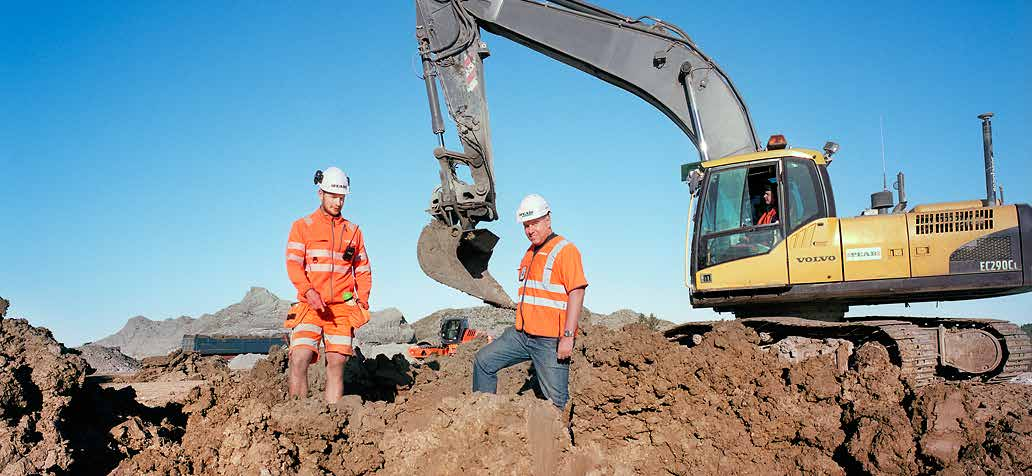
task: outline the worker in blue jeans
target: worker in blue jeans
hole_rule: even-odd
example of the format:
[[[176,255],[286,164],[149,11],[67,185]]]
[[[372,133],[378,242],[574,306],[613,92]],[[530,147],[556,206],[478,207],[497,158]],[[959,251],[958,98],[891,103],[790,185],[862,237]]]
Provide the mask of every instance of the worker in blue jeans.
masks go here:
[[[573,244],[552,231],[550,208],[540,195],[532,194],[523,199],[517,212],[517,219],[523,223],[525,233],[531,244],[520,264],[518,299],[515,326],[505,330],[501,336],[476,354],[473,372],[473,391],[497,393],[497,374],[500,370],[528,360],[532,362],[542,394],[560,408],[564,408],[568,399],[569,366],[587,281],[584,274],[579,251]]]

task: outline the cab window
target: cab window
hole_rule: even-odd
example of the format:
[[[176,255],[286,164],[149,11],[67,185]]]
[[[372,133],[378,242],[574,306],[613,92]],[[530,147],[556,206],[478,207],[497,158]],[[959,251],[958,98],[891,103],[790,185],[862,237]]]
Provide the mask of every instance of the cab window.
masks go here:
[[[787,158],[785,162],[785,173],[787,181],[786,192],[786,200],[788,216],[788,228],[790,233],[805,224],[818,218],[827,216],[827,209],[819,183],[820,179],[814,163],[809,160]]]
[[[759,165],[733,168],[711,173],[705,187],[699,226],[701,245],[697,252],[698,265],[699,269],[736,259],[768,253],[781,239],[781,228],[776,197],[778,169],[776,161]],[[772,194],[775,198],[764,198],[765,193]]]

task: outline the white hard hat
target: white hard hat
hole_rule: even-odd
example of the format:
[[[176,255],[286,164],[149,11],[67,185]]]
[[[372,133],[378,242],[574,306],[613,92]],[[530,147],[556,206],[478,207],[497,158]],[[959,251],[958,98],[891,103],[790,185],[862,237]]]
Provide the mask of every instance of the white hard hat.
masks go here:
[[[347,175],[340,169],[336,167],[330,167],[323,171],[317,172],[315,180],[321,190],[331,193],[346,195],[350,194],[350,181]]]
[[[531,194],[523,198],[517,210],[517,220],[522,223],[538,218],[542,217],[550,213],[550,207],[544,198],[537,194]]]

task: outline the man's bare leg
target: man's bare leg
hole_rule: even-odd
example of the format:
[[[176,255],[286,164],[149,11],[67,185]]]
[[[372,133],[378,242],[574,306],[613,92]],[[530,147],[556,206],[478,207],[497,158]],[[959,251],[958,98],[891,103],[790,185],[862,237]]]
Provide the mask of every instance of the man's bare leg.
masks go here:
[[[327,403],[334,404],[338,402],[343,394],[343,371],[345,363],[347,362],[348,356],[334,352],[327,352],[326,356],[327,374],[325,390],[325,398]]]
[[[289,356],[288,379],[288,388],[290,396],[304,398],[308,396],[308,368],[315,353],[310,350],[302,348],[296,348],[291,351]]]

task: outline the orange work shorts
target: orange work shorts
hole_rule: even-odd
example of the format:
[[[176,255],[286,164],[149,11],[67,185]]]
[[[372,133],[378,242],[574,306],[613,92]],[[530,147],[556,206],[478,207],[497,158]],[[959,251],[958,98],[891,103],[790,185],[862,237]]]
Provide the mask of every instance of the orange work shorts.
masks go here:
[[[361,307],[344,304],[336,304],[330,305],[322,312],[316,312],[303,302],[292,305],[285,323],[285,327],[292,330],[290,337],[290,353],[299,348],[311,350],[314,354],[311,362],[316,363],[319,358],[319,348],[321,342],[326,351],[346,355],[354,355],[352,344],[354,334],[353,319],[361,320]]]

